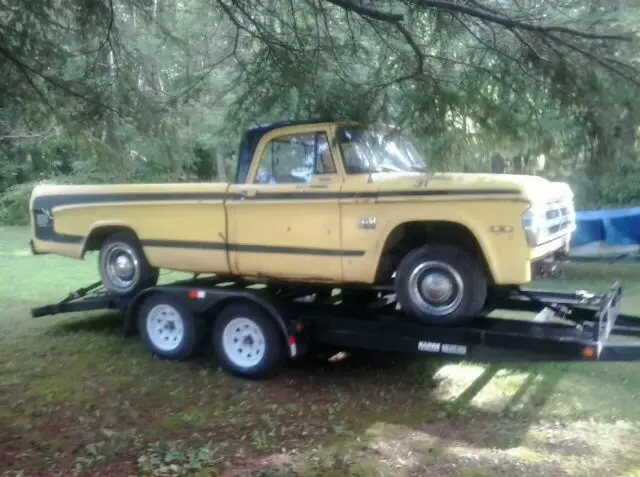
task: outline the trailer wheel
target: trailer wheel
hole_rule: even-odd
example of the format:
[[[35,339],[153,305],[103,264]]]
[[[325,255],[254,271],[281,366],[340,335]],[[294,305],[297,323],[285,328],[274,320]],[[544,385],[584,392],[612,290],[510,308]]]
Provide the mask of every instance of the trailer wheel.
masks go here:
[[[444,245],[426,245],[412,251],[405,256],[398,267],[395,284],[397,298],[402,308],[407,314],[424,323],[455,324],[471,319],[481,311],[487,296],[487,279],[481,266],[474,258],[460,248]]]
[[[233,375],[244,378],[253,379],[263,379],[276,374],[282,367],[286,359],[286,350],[282,332],[276,325],[273,319],[259,307],[250,303],[235,303],[224,308],[215,320],[212,330],[212,337],[215,353],[223,369]]]
[[[144,289],[155,285],[158,281],[159,271],[148,263],[139,241],[135,235],[129,232],[120,231],[114,233],[107,237],[100,247],[99,258],[99,271],[103,285],[107,291],[122,296],[134,296]]]
[[[176,360],[183,360],[189,358],[197,351],[203,336],[203,323],[200,317],[196,316],[185,306],[174,297],[165,293],[154,293],[143,301],[139,309],[138,320],[138,326],[143,342],[152,353],[165,359]]]

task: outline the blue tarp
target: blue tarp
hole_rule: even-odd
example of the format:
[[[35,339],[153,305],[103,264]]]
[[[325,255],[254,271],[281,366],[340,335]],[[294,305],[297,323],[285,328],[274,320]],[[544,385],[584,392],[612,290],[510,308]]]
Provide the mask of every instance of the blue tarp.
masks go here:
[[[577,229],[574,233],[571,244],[572,247],[578,247],[598,242],[611,246],[640,245],[640,207],[635,208],[615,209],[576,212]]]

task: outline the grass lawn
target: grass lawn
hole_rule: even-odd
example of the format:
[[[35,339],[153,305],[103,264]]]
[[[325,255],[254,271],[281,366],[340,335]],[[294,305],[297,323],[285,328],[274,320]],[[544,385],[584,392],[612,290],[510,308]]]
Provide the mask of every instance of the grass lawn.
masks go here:
[[[559,364],[499,365],[468,364],[384,355],[359,355],[340,364],[294,364],[278,377],[267,382],[248,382],[225,375],[205,359],[179,364],[154,359],[135,337],[122,337],[117,315],[100,313],[31,319],[29,308],[61,299],[67,292],[97,280],[95,256],[83,262],[63,258],[30,256],[27,244],[28,232],[19,228],[0,228],[0,476],[197,476],[410,476],[479,477],[502,476],[640,476],[640,366],[633,364]],[[640,311],[640,267],[601,265],[568,268],[564,279],[544,282],[541,287],[604,290],[617,278],[625,284],[624,312]]]

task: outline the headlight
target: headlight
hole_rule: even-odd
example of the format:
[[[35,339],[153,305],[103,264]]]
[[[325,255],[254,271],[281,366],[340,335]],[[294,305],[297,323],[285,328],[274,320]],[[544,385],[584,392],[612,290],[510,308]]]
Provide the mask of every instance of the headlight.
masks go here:
[[[533,247],[537,245],[540,241],[541,236],[543,232],[543,227],[545,219],[545,210],[535,206],[530,206],[522,215],[522,226],[529,246]]]

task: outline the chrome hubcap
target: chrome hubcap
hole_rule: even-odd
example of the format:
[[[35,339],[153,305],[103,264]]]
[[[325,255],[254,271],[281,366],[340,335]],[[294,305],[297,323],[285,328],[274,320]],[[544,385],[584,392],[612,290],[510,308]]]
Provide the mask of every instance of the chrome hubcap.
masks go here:
[[[132,247],[125,243],[114,243],[104,250],[102,268],[106,281],[111,289],[118,292],[127,292],[137,283],[140,277],[139,262],[135,251]]]
[[[134,263],[131,257],[127,255],[123,254],[117,256],[114,260],[112,267],[114,275],[123,280],[129,280],[133,277],[134,271]]]
[[[464,284],[462,278],[456,269],[445,263],[437,261],[429,261],[421,264],[414,269],[408,280],[409,294],[415,305],[425,313],[437,316],[442,316],[453,312],[460,304],[464,295]]]
[[[419,284],[421,294],[430,301],[441,303],[450,298],[454,291],[454,283],[449,277],[442,273],[434,272],[426,275]]]

